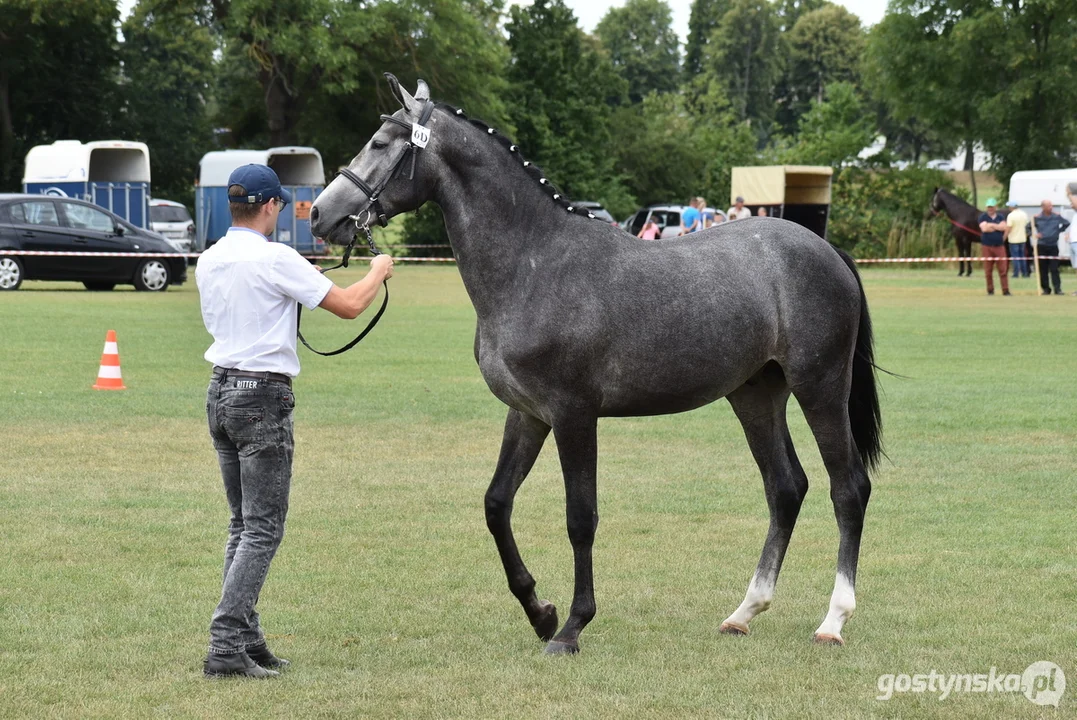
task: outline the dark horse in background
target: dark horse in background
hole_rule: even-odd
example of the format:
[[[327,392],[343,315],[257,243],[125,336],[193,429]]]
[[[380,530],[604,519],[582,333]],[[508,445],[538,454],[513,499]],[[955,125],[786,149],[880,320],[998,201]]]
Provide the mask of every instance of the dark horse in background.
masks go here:
[[[719,628],[726,633],[747,634],[749,621],[771,605],[779,572],[809,483],[791,442],[785,411],[791,394],[799,401],[825,462],[840,536],[836,580],[827,614],[815,634],[817,642],[842,644],[841,629],[855,608],[854,587],[863,525],[871,487],[867,471],[879,458],[881,429],[868,307],[853,260],[810,231],[786,220],[755,218],[729,223],[684,238],[658,242],[640,240],[572,205],[505,137],[459,110],[430,101],[427,85],[420,80],[415,98],[387,75],[402,109],[390,116],[340,175],[325,188],[310,211],[315,235],[346,244],[360,226],[435,202],[441,207],[461,276],[477,314],[475,357],[489,389],[509,407],[498,464],[485,497],[485,515],[513,592],[549,653],[577,653],[580,633],[596,614],[591,554],[598,524],[597,471],[597,418],[685,412],[726,397],[739,419],[763,479],[771,520],[761,557],[742,603]],[[537,597],[535,580],[524,565],[510,526],[514,499],[552,430],[565,485],[567,526],[574,557],[574,594],[568,619],[559,631],[555,605]]]
[[[931,203],[931,211],[934,216],[943,213],[951,224],[951,230],[956,243],[959,258],[971,258],[972,243],[981,241],[982,232],[980,231],[978,219],[981,213],[978,209],[945,189],[936,188]],[[959,260],[959,276],[966,274],[971,277],[973,264],[971,260]]]

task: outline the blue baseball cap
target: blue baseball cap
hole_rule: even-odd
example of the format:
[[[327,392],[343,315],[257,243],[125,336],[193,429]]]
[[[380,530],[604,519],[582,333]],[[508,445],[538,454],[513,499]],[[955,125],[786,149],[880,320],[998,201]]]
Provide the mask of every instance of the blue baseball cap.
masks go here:
[[[276,173],[266,165],[254,164],[248,164],[235,169],[229,177],[228,186],[239,185],[245,190],[245,196],[229,196],[229,201],[234,203],[251,204],[261,204],[278,197],[287,205],[292,201],[291,193],[282,187]]]

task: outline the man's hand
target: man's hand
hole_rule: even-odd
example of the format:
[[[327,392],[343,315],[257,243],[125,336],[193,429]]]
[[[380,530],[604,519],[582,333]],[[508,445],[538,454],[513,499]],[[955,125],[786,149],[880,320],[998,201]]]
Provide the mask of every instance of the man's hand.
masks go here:
[[[393,258],[386,254],[381,254],[376,256],[371,260],[370,269],[370,274],[378,273],[383,281],[393,276],[394,262]]]
[[[368,307],[376,296],[382,282],[392,276],[394,263],[391,256],[383,254],[372,258],[369,271],[363,279],[346,288],[341,288],[335,285],[331,288],[320,305],[339,317],[346,319],[354,319]]]

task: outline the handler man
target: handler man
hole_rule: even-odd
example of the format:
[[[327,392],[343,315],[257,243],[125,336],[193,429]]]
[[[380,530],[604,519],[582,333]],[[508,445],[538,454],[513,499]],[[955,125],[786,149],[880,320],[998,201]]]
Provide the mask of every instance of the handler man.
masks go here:
[[[1038,245],[1039,254],[1049,256],[1039,258],[1039,268],[1040,282],[1043,295],[1050,295],[1053,284],[1054,295],[1063,295],[1059,270],[1059,261],[1056,257],[1048,259],[1059,254],[1059,238],[1061,233],[1069,227],[1070,223],[1059,214],[1053,211],[1053,203],[1049,200],[1042,200],[1041,205],[1042,212],[1033,218],[1035,230],[1034,237]]]
[[[291,247],[269,241],[280,212],[292,197],[268,166],[250,164],[237,169],[230,175],[228,193],[233,224],[225,236],[200,256],[196,274],[204,324],[214,341],[203,357],[214,365],[207,395],[207,412],[210,434],[217,453],[231,515],[225,553],[222,597],[211,620],[209,652],[202,668],[206,677],[241,676],[263,678],[277,675],[289,662],[274,656],[266,644],[255,607],[271,561],[283,537],[289,495],[294,444],[292,415],[295,403],[291,385],[300,370],[296,349],[298,301],[311,310],[321,306],[341,318],[353,319],[372,303],[383,280],[393,275],[393,260],[387,254],[374,257],[366,277],[345,289],[337,286]]]
[[[1008,228],[1004,217],[997,213],[997,203],[995,198],[989,198],[986,202],[986,211],[980,215],[978,221],[982,234],[981,239],[982,255],[985,259],[984,265],[987,292],[988,296],[994,294],[993,269],[997,262],[999,277],[1003,295],[1011,295],[1008,284],[1007,252],[1004,246],[1005,242],[1004,235]]]

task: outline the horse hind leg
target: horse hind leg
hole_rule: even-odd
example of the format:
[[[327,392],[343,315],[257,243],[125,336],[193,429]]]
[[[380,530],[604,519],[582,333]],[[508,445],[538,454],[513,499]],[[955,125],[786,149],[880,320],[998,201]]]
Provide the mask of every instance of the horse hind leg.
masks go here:
[[[855,610],[855,583],[863,525],[871,490],[871,484],[852,435],[847,402],[848,384],[844,392],[839,392],[840,388],[815,385],[806,393],[794,390],[818,445],[831,482],[831,496],[839,531],[838,563],[835,584],[826,616],[813,636],[817,643],[844,645],[841,630]]]
[[[808,481],[795,452],[787,427],[786,408],[790,392],[778,365],[772,365],[727,397],[742,425],[750,448],[761,472],[770,515],[770,524],[760,559],[742,603],[720,626],[720,632],[747,636],[749,622],[760,613],[768,609],[773,599],[777,580],[808,485]]]
[[[520,555],[511,528],[511,519],[514,497],[533,466],[550,431],[550,427],[536,419],[511,409],[507,417],[499,460],[492,480],[485,497],[485,510],[487,525],[494,539],[506,573],[510,590],[521,604],[533,628],[540,639],[546,642],[552,638],[558,626],[557,612],[553,604],[537,598],[535,591],[535,580],[526,568]]]

